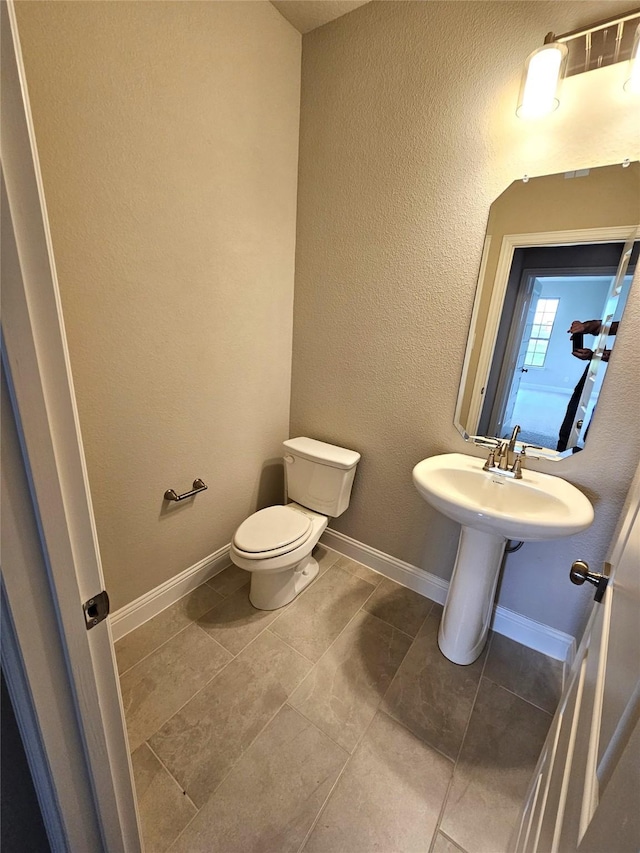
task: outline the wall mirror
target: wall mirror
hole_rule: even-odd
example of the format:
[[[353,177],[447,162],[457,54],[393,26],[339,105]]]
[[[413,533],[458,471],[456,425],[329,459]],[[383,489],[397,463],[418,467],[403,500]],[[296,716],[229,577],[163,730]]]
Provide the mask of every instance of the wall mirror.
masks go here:
[[[533,446],[528,454],[558,460],[583,448],[606,373],[619,324],[624,322],[624,310],[640,250],[640,162],[625,163],[521,180],[510,185],[491,206],[454,423],[465,439],[481,443],[489,439],[509,437],[516,423],[521,427],[520,442]]]

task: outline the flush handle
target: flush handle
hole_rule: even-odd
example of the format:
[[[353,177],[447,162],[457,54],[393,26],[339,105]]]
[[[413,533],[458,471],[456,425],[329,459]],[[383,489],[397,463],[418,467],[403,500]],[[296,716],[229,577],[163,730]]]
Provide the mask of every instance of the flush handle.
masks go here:
[[[589,564],[583,560],[576,560],[572,565],[569,575],[571,582],[577,585],[582,585],[585,581],[595,586],[596,590],[594,597],[595,602],[601,602],[603,598],[605,590],[610,579],[607,575],[589,571]]]

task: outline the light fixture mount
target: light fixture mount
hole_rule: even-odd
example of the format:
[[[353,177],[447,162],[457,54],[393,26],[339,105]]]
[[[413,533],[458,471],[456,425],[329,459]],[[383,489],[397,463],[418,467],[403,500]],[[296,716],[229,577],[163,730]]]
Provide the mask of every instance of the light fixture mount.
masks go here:
[[[516,113],[522,119],[538,118],[554,111],[560,104],[559,94],[563,78],[628,60],[630,68],[629,75],[624,85],[625,90],[633,93],[640,90],[640,9],[636,9],[623,16],[603,21],[557,36],[552,31],[546,35],[543,46],[533,51],[526,60],[521,84]]]
[[[585,72],[630,59],[632,55],[635,34],[640,21],[640,8],[616,18],[609,19],[557,36],[550,33],[545,40],[549,39],[566,45],[568,49],[567,65],[565,73],[566,77]]]

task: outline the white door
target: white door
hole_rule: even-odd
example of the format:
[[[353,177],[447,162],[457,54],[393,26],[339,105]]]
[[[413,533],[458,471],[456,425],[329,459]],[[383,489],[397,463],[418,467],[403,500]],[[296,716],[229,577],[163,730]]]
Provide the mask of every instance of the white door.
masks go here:
[[[593,610],[538,765],[513,848],[520,853],[574,853],[637,853],[640,846],[640,468],[636,475],[606,566],[609,581],[601,603],[594,603]]]
[[[534,275],[527,275],[524,285],[520,291],[505,355],[505,361],[496,397],[496,423],[490,434],[503,437],[513,429],[512,417],[523,373],[527,371],[525,361],[535,316],[537,303],[542,291],[542,285]]]
[[[3,290],[2,301],[3,432],[8,438],[2,475],[3,511],[2,604],[2,663],[53,851],[138,852],[140,845],[135,799],[114,656],[108,619],[88,629],[82,604],[104,589],[54,263],[14,9],[11,1],[1,3],[2,121],[1,125]]]
[[[596,397],[596,381],[598,373],[602,371],[602,354],[606,346],[610,327],[617,310],[634,246],[637,235],[633,235],[624,245],[616,273],[612,280],[605,302],[602,314],[602,324],[601,331],[594,343],[594,353],[590,363],[583,389],[576,411],[573,424],[567,445],[570,448],[576,446],[583,429],[587,429],[590,421],[587,417],[587,409],[590,401],[594,401]]]

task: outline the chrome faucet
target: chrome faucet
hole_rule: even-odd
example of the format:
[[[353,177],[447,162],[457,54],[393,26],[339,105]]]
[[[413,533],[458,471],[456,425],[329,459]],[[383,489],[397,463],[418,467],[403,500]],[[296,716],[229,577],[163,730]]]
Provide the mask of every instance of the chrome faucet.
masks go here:
[[[525,445],[523,445],[521,453],[518,454],[515,449],[518,434],[521,430],[521,426],[517,425],[514,428],[510,439],[506,439],[499,440],[494,448],[490,451],[489,456],[484,466],[483,470],[501,474],[510,477],[517,479],[522,479],[521,467],[523,459],[525,455]]]
[[[509,442],[505,439],[500,442],[497,455],[498,467],[500,471],[504,471],[508,470],[511,446]]]
[[[515,452],[515,447],[518,435],[521,430],[520,426],[516,424],[513,429],[513,430],[508,446],[509,451]]]

